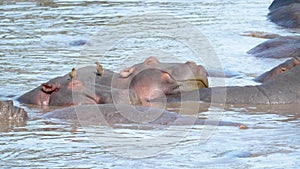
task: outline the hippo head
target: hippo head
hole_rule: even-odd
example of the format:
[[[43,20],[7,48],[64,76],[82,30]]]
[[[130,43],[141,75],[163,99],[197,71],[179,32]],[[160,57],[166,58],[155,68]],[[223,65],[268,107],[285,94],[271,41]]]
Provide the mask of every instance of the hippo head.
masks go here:
[[[43,83],[43,84],[36,88],[26,93],[18,98],[19,101],[26,104],[31,104],[44,106],[47,105],[47,107],[50,103],[50,99],[52,95],[59,91],[60,87],[60,84],[58,83]]]
[[[110,103],[114,102],[120,104],[140,104],[139,98],[134,91],[130,90],[117,89],[111,88],[107,86],[95,83],[95,80],[92,80],[92,78],[85,78],[86,81],[82,81],[84,80],[79,78],[75,79],[69,79],[67,75],[55,78],[47,82],[27,93],[18,98],[19,101],[26,104],[31,104],[45,106],[66,106],[86,104],[101,104]]]
[[[208,82],[207,75],[206,71],[203,66],[194,64],[196,62],[189,61],[185,63],[162,63],[158,61],[156,57],[148,57],[144,62],[125,69],[120,72],[119,77],[122,80],[117,85],[126,84],[128,86],[122,86],[134,90],[142,100],[145,99],[147,100],[152,99],[159,97],[163,94],[165,95],[172,94],[177,94],[179,93],[208,87]]]
[[[72,97],[74,92],[75,93],[81,91],[84,89],[83,84],[78,80],[68,80],[67,78],[63,77],[59,77],[42,84],[38,87],[29,92],[26,93],[17,99],[22,103],[31,104],[45,106],[50,106],[55,105],[53,106],[71,105],[74,99]],[[91,98],[90,96],[89,99]]]
[[[293,68],[300,63],[299,60],[299,58],[295,57],[291,59],[290,59],[279,65],[267,72],[266,72],[255,79],[255,81],[264,83],[272,79],[280,74]]]

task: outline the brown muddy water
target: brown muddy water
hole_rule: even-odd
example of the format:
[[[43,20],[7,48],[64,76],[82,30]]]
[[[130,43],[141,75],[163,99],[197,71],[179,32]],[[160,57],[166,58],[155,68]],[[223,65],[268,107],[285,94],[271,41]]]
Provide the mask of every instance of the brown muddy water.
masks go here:
[[[297,34],[297,30],[288,30],[280,28],[268,21],[266,17],[271,0],[227,0],[223,1],[211,0],[157,0],[133,0],[91,1],[69,0],[29,0],[1,0],[0,5],[0,96],[2,100],[13,99],[52,78],[66,74],[74,67],[78,68],[87,65],[94,65],[94,61],[100,61],[104,67],[116,71],[142,61],[150,55],[155,55],[163,62],[182,62],[192,60],[207,67],[216,67],[239,75],[228,79],[209,79],[211,86],[225,85],[252,85],[254,77],[268,70],[283,61],[274,59],[258,59],[246,54],[248,50],[265,40],[240,35],[247,31],[262,31],[284,35]],[[161,129],[143,130],[124,128],[113,129],[105,127],[79,127],[75,124],[54,120],[44,120],[39,118],[42,110],[38,108],[28,108],[30,119],[25,125],[15,126],[0,124],[0,168],[299,168],[300,155],[299,148],[300,136],[299,105],[269,106],[242,105],[236,106],[229,106],[224,108],[212,106],[199,112],[200,117],[245,123],[249,129],[241,130],[235,127],[213,126],[181,126]],[[87,44],[83,46],[71,45],[79,40],[88,40]],[[185,108],[193,109],[194,103],[187,103]],[[177,111],[181,108],[173,105],[168,109]]]

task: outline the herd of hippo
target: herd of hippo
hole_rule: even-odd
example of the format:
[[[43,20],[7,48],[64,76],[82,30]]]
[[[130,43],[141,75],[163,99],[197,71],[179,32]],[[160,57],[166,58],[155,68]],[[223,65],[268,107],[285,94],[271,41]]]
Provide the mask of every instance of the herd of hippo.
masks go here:
[[[285,104],[300,103],[300,78],[298,78],[300,71],[300,37],[291,37],[275,36],[247,52],[257,57],[280,58],[289,58],[288,60],[263,74],[255,79],[261,85],[249,86],[209,87],[208,80],[208,76],[215,76],[205,70],[204,66],[198,65],[192,61],[188,61],[185,63],[162,63],[155,57],[149,57],[144,62],[136,64],[123,70],[118,73],[105,69],[98,63],[97,66],[88,66],[75,70],[63,76],[52,79],[19,97],[16,99],[23,104],[30,104],[42,106],[62,106],[64,107],[42,115],[42,118],[56,118],[66,120],[77,120],[78,112],[82,112],[87,115],[81,118],[90,121],[98,121],[93,111],[102,111],[102,115],[110,125],[120,123],[134,123],[122,115],[122,109],[127,109],[125,105],[129,105],[142,113],[142,117],[147,117],[147,113],[158,114],[155,119],[146,121],[150,123],[163,125],[168,124],[175,124],[175,121],[180,121],[179,125],[190,124],[191,119],[196,124],[204,124],[204,121],[196,118],[189,117],[152,107],[152,104],[158,102],[164,102],[168,103],[190,101],[198,101],[200,104],[206,102],[213,102],[231,104]],[[269,8],[270,12],[269,15],[270,20],[281,26],[292,28],[300,28],[300,0],[275,0]],[[12,101],[0,101],[0,121],[7,120],[24,121],[29,118],[24,110],[13,106]],[[220,122],[219,125],[230,125],[244,127],[241,123],[232,123]],[[221,97],[225,92],[227,97]]]

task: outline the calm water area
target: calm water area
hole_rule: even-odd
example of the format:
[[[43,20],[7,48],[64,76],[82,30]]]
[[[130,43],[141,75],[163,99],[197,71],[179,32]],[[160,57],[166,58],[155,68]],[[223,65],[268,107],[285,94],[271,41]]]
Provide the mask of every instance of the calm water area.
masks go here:
[[[154,54],[161,62],[183,62],[191,60],[208,68],[216,68],[237,74],[235,77],[225,79],[209,79],[211,86],[230,85],[255,85],[253,78],[284,61],[286,59],[256,58],[245,52],[266,40],[240,35],[248,31],[261,31],[283,35],[297,35],[300,31],[284,29],[267,20],[268,7],[273,0],[114,0],[88,1],[72,0],[0,0],[0,100],[13,99],[55,77],[65,75],[74,67],[78,68],[89,65],[94,65],[94,61],[100,61],[105,68],[118,72],[122,69],[142,61]],[[300,105],[268,106],[242,105],[229,106],[224,109],[212,107],[199,113],[201,117],[208,117],[214,113],[220,120],[244,123],[250,128],[244,130],[228,126],[210,127],[206,126],[177,127],[166,130],[158,129],[152,130],[92,128],[83,128],[67,122],[40,119],[41,110],[37,108],[27,108],[30,118],[24,126],[7,126],[0,124],[0,168],[171,168],[299,168],[300,164],[300,119]],[[73,45],[80,40],[88,41],[86,45]],[[171,135],[167,132],[183,133],[183,135]],[[172,140],[167,143],[162,140]],[[169,110],[176,109],[176,105]]]

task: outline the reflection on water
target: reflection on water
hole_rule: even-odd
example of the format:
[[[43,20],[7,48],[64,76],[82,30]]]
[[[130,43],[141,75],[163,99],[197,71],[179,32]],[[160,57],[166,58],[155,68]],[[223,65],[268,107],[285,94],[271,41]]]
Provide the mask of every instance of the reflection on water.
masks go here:
[[[240,75],[229,79],[226,83],[230,85],[238,85],[255,84],[249,74],[257,75],[282,62],[282,60],[268,59],[259,59],[246,55],[245,52],[264,40],[239,35],[246,31],[263,31],[285,35],[290,35],[287,31],[279,28],[266,20],[267,9],[272,0],[255,0],[251,1],[243,0],[236,1],[198,0],[187,1],[181,0],[130,0],[126,1],[114,0],[110,1],[52,0],[43,1],[39,0],[5,0],[0,2],[0,75],[1,99],[10,99],[23,93],[52,78],[69,72],[72,67],[81,67],[87,65],[94,65],[95,60],[101,61],[105,67],[116,71],[149,57],[145,53],[156,54],[153,49],[159,48],[159,59],[170,62],[179,61],[194,60],[201,65],[204,61],[188,49],[184,44],[172,39],[152,37],[138,37],[124,38],[104,55],[84,55],[87,46],[71,46],[70,43],[77,40],[88,40],[95,35],[105,34],[103,30],[107,30],[121,24],[128,15],[133,15],[157,12],[168,15],[173,15],[191,23],[207,37],[225,68]],[[114,139],[114,144],[96,144],[86,133],[84,129],[73,124],[52,120],[42,120],[37,118],[40,110],[36,109],[30,112],[31,119],[25,125],[6,127],[1,127],[0,136],[0,168],[22,167],[33,168],[40,168],[46,166],[50,168],[132,168],[138,166],[142,168],[196,168],[204,167],[209,168],[276,168],[297,168],[299,164],[299,120],[298,105],[291,105],[284,107],[256,107],[247,105],[226,108],[221,120],[245,123],[250,127],[246,130],[240,130],[234,127],[218,127],[208,141],[204,143],[201,137],[203,126],[193,126],[187,136],[178,138],[176,146],[172,145],[165,151],[150,158],[136,160],[114,154],[109,150],[120,150],[126,144],[132,152],[135,146],[134,141],[126,143],[116,141],[129,137],[150,138],[164,131],[156,130],[115,129],[116,135],[111,136],[110,130],[102,130],[98,138],[110,138]],[[207,110],[201,108],[201,116],[205,117],[209,115]],[[152,145],[153,149],[161,149],[160,145]],[[152,25],[157,29],[161,28],[159,23]]]

